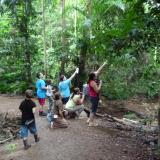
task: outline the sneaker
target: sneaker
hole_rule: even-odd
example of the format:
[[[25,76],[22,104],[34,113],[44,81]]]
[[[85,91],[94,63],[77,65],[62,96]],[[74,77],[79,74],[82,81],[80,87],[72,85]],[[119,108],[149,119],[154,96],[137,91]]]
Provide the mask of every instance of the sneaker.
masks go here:
[[[40,140],[40,138],[38,136],[35,140],[35,142],[39,142]]]
[[[99,126],[98,125],[98,123],[94,122],[89,122],[88,126],[91,127]]]
[[[90,118],[88,118],[86,122],[88,125],[90,122]]]
[[[102,104],[102,100],[100,98],[99,103]]]
[[[94,123],[93,122],[89,122],[88,126],[90,127],[94,126]]]
[[[30,148],[31,146],[32,145],[28,144],[28,140],[23,140],[24,148],[26,150]]]
[[[39,142],[40,141],[40,137],[36,134],[34,136],[35,142]]]
[[[28,150],[31,146],[32,145],[26,145],[25,147],[24,145],[24,150]]]

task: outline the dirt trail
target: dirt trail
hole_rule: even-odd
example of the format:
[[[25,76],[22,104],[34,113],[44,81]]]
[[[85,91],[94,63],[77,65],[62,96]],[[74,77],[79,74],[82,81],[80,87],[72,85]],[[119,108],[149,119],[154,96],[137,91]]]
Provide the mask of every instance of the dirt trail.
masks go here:
[[[81,119],[77,120],[70,120],[68,129],[49,129],[48,123],[46,119],[36,115],[37,126],[41,140],[36,145],[31,135],[29,141],[32,145],[32,147],[24,152],[22,143],[20,139],[9,142],[4,145],[0,146],[0,160],[149,160],[149,159],[146,153],[147,149],[146,147],[142,145],[139,141],[132,137],[131,137],[129,131],[127,134],[121,131],[112,128],[106,121],[99,119],[98,120],[101,125],[97,127],[88,127],[86,124],[86,118]],[[3,97],[1,95],[0,100],[1,102],[0,107],[0,111],[14,110],[17,111],[18,106],[22,99],[20,96],[19,98]],[[9,148],[10,144],[14,144],[14,148]]]

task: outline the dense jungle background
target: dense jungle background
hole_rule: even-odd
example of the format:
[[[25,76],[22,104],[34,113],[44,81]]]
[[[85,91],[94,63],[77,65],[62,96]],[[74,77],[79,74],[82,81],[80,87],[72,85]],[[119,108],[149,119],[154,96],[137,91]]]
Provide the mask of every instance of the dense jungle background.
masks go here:
[[[160,160],[160,109],[159,105],[160,91],[160,0],[0,0],[0,103],[0,160],[9,159],[23,160],[38,159],[45,160],[49,159],[68,160],[75,159],[80,160],[85,159],[92,160],[96,159],[107,160]],[[100,125],[94,128],[89,128],[86,124],[86,117],[82,114],[81,119],[75,120],[68,120],[69,126],[66,130],[50,129],[48,121],[35,114],[41,139],[40,143],[36,144],[31,139],[32,145],[32,149],[25,153],[22,147],[21,141],[18,137],[20,127],[18,122],[19,114],[18,107],[24,96],[24,91],[29,88],[36,91],[35,86],[37,72],[42,72],[46,75],[46,79],[51,79],[54,85],[58,85],[60,75],[63,74],[68,77],[72,75],[76,68],[79,67],[79,73],[72,82],[72,87],[78,86],[82,89],[83,84],[87,83],[88,73],[99,68],[106,60],[107,64],[103,70],[99,78],[103,81],[102,88],[102,95],[97,114],[97,120]],[[85,106],[90,107],[89,102],[85,102]],[[33,101],[38,102],[35,97]]]
[[[59,79],[59,75],[63,73],[69,76],[73,73],[76,67],[80,67],[80,72],[74,83],[81,87],[87,80],[87,74],[91,71],[97,69],[106,59],[108,63],[102,74],[103,86],[103,94],[110,99],[124,99],[136,95],[144,95],[150,98],[154,98],[158,97],[160,89],[160,56],[159,52],[160,48],[160,1],[158,0],[70,0],[10,0],[0,0],[0,53],[1,57],[0,62],[0,93],[12,93],[16,94],[23,93],[26,88],[34,88],[34,84],[36,79],[36,73],[41,70],[46,74],[46,78],[51,78],[56,85]]]

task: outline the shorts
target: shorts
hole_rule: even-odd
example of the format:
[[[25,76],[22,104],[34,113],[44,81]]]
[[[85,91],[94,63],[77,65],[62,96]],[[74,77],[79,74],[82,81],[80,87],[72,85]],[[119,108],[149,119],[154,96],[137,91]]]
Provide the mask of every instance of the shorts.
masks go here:
[[[23,124],[25,125],[21,125],[20,134],[21,138],[29,137],[28,136],[28,131],[30,131],[30,133],[35,135],[36,133],[37,135],[37,131],[35,121],[34,121],[28,125]]]
[[[38,98],[39,104],[43,106],[45,103],[45,98]]]
[[[65,105],[68,101],[70,97],[65,97],[67,98],[62,98],[63,105],[64,103]]]
[[[99,97],[90,97],[90,101],[92,106],[91,107],[91,111],[92,113],[96,113],[97,111],[99,99]]]

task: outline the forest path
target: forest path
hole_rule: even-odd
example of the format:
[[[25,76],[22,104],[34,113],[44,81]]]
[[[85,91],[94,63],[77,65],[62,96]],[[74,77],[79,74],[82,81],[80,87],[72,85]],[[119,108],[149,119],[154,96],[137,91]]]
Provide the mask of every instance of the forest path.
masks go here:
[[[122,131],[117,130],[112,128],[112,126],[105,121],[100,119],[98,119],[100,126],[96,127],[88,127],[86,123],[86,118],[84,117],[78,120],[69,120],[69,127],[65,129],[49,129],[48,123],[45,117],[40,117],[36,114],[36,119],[39,135],[41,139],[39,143],[35,143],[31,134],[29,137],[29,141],[33,146],[27,150],[23,150],[23,145],[20,139],[12,141],[0,146],[0,160],[147,160],[149,159],[144,157],[146,148],[139,143],[135,138],[131,137],[129,131],[127,134]],[[19,105],[22,100],[22,97],[13,98],[9,97],[0,96],[0,100],[1,102],[0,107],[0,111],[6,111],[8,110],[17,111]]]

